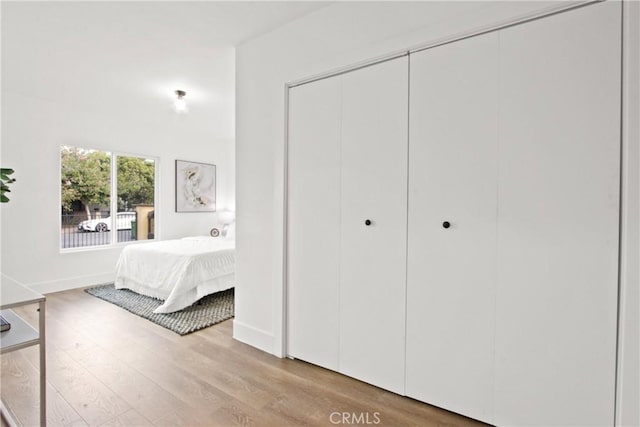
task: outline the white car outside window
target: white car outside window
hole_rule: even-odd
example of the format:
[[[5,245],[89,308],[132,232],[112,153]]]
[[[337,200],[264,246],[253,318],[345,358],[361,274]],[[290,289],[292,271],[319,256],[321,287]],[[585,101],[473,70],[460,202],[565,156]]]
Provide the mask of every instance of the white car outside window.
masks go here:
[[[80,223],[77,230],[84,231],[94,231],[101,232],[110,231],[111,227],[111,218],[110,216],[106,218],[87,220]],[[116,215],[116,226],[117,230],[126,230],[132,228],[132,221],[134,221],[136,217],[135,212],[118,212]]]

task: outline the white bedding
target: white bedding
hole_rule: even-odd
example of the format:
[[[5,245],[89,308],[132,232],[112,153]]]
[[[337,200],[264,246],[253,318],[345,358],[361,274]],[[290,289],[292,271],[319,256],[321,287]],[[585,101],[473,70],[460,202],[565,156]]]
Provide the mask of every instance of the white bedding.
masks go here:
[[[233,287],[235,279],[235,241],[231,239],[204,237],[192,237],[179,240],[173,240],[125,246],[117,263],[115,285],[117,289],[129,289],[135,292],[164,300],[163,304],[154,311],[154,313],[168,313],[177,311],[189,306],[206,295]]]

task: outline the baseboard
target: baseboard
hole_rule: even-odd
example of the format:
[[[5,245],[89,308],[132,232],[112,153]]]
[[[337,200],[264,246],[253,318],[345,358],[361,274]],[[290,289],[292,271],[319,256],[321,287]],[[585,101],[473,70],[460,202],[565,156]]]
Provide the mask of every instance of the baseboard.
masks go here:
[[[17,284],[19,285],[23,285],[22,283],[11,277],[10,277],[3,273],[0,273],[0,282]]]
[[[90,275],[74,277],[56,280],[31,283],[25,283],[26,286],[40,293],[44,294],[80,288],[103,283],[113,282],[115,278],[115,272],[108,272]]]
[[[237,340],[271,354],[275,354],[273,346],[274,344],[274,339],[273,335],[267,332],[242,323],[235,319],[234,318],[233,327],[233,338]]]

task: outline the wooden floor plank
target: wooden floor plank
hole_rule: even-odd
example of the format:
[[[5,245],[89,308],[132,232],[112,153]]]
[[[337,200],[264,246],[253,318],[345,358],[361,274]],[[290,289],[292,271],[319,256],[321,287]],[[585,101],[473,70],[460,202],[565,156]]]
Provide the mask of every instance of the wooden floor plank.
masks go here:
[[[69,355],[77,362],[118,395],[144,417],[148,419],[158,419],[169,413],[170,409],[175,397],[153,381],[136,370],[119,358],[99,347],[81,343],[72,351],[68,351]]]
[[[20,415],[19,421],[26,426],[39,424],[39,400],[32,396],[38,396],[40,384],[39,372],[25,356],[38,352],[36,346],[19,351],[3,354],[1,359],[0,378],[3,387],[7,392],[2,391],[2,398],[12,409],[16,415]],[[80,415],[72,408],[62,396],[51,384],[47,381],[47,425],[66,425],[77,421],[81,419]]]
[[[101,427],[142,427],[153,426],[153,424],[146,418],[134,409],[130,409],[130,410],[101,425]]]
[[[77,363],[65,351],[49,351],[47,361],[48,365],[47,372],[48,381],[60,392],[74,409],[90,425],[98,425],[123,413],[130,409],[130,405],[93,375]]]

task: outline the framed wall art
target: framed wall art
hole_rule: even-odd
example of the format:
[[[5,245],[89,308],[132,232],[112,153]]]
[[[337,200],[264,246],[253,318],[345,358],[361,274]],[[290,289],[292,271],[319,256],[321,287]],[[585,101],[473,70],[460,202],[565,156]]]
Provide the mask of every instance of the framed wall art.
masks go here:
[[[176,212],[212,212],[216,211],[216,165],[203,163],[180,160],[176,160],[175,165],[175,190]]]

